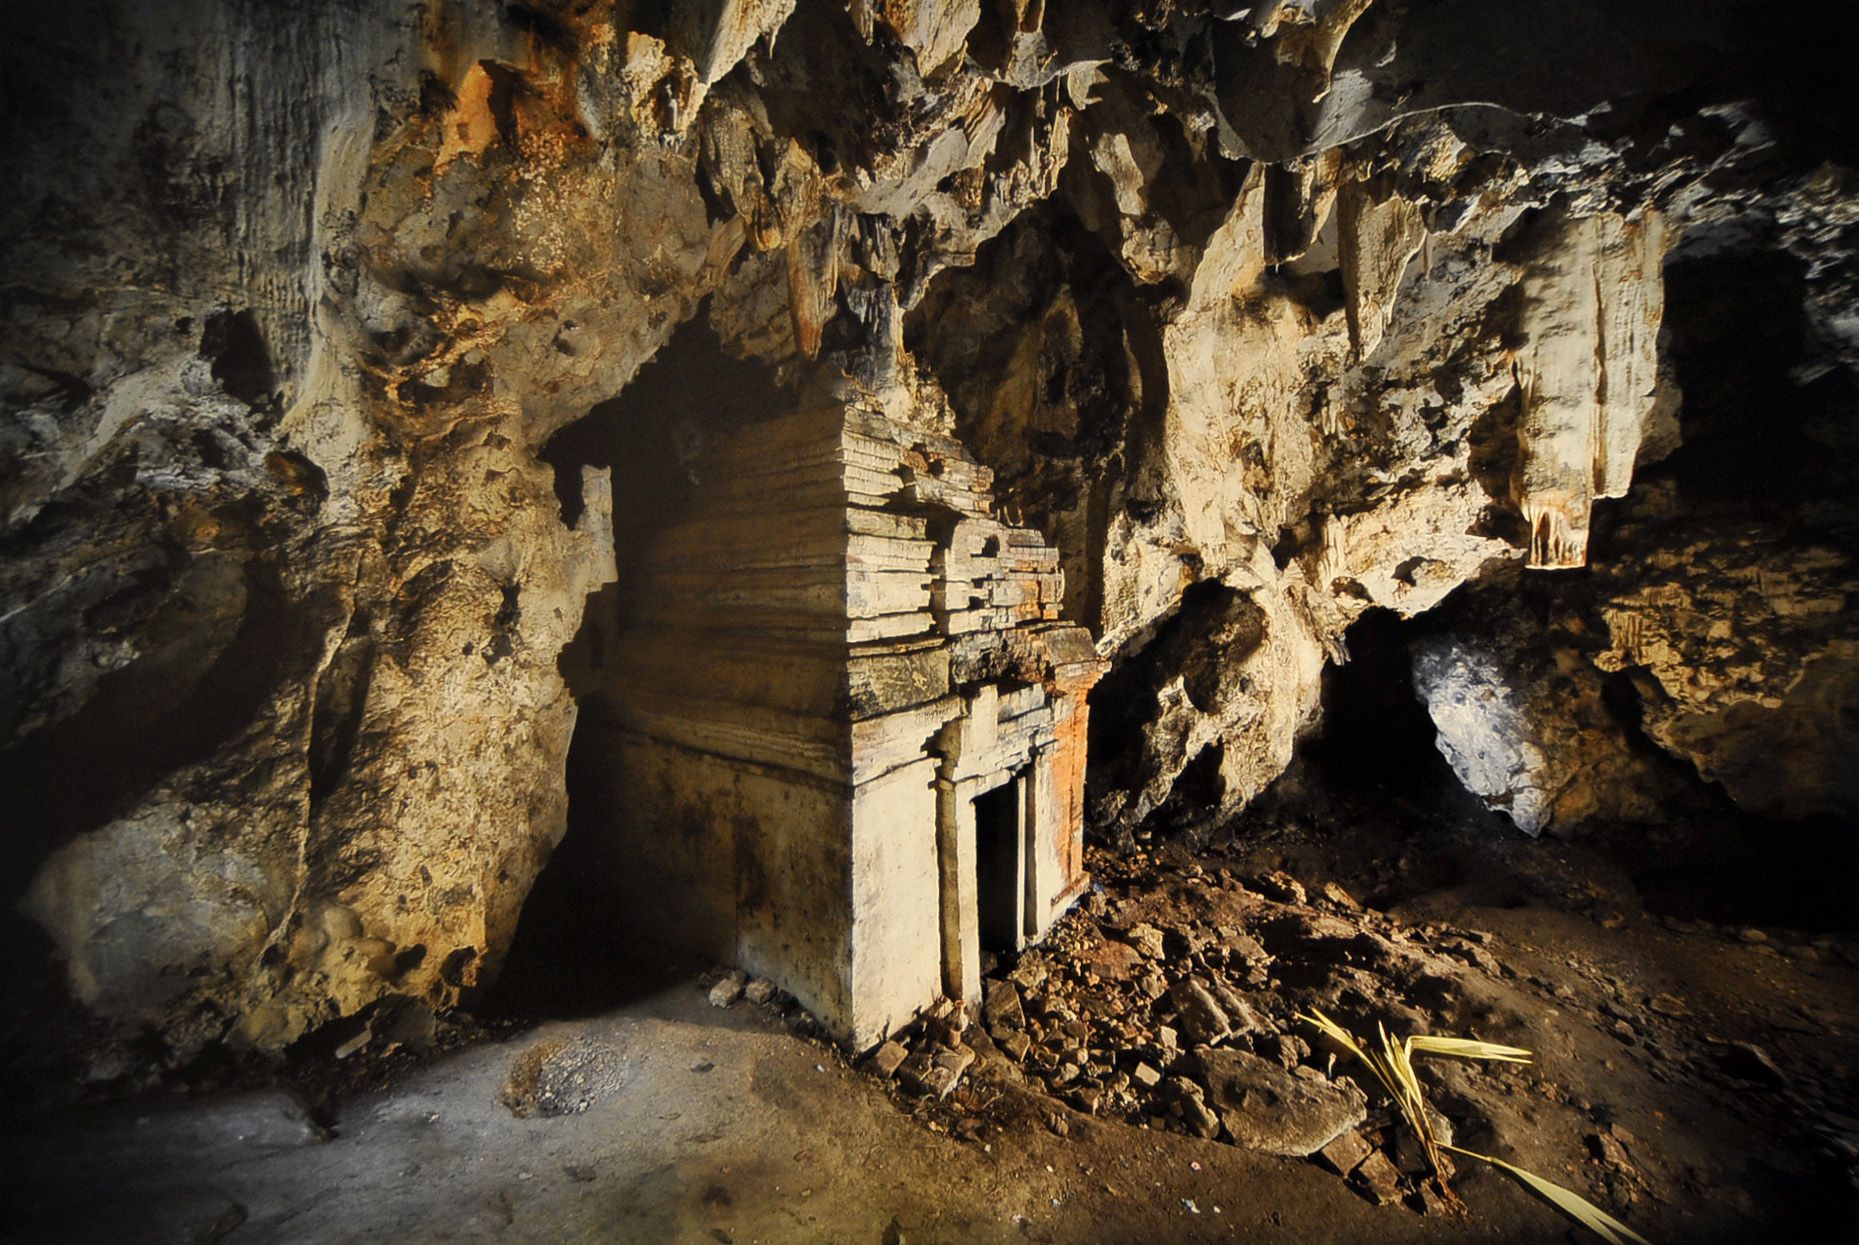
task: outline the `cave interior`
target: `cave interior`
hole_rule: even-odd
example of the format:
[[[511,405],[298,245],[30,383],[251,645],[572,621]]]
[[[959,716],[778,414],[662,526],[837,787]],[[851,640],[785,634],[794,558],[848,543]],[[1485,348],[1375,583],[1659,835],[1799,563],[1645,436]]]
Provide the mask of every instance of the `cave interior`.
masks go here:
[[[1848,5],[1658,0],[1131,0],[356,0],[341,7],[21,0],[0,17],[17,56],[0,125],[17,192],[0,207],[0,1067],[9,1233],[23,1240],[1456,1241],[1859,1240],[1859,106],[1846,83],[1859,17]]]

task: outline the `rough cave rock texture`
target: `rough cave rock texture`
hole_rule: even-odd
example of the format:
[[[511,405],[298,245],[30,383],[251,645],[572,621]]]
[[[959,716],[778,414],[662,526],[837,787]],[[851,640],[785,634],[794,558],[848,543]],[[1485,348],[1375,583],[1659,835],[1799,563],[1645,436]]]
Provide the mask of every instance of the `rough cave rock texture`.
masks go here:
[[[176,1058],[218,1041],[268,1052],[396,994],[445,1008],[492,974],[565,821],[564,759],[577,714],[562,656],[616,572],[609,474],[626,441],[577,462],[556,436],[620,393],[681,325],[699,316],[731,356],[768,363],[789,393],[828,378],[957,437],[994,473],[1006,520],[1043,531],[1063,560],[1066,616],[1089,627],[1112,668],[1094,701],[1090,813],[1108,834],[1133,834],[1173,799],[1230,814],[1277,776],[1316,717],[1320,673],[1366,608],[1423,613],[1488,568],[1596,567],[1581,676],[1555,709],[1499,654],[1444,653],[1423,683],[1470,783],[1528,823],[1633,812],[1571,804],[1528,744],[1533,714],[1593,716],[1596,680],[1627,679],[1646,707],[1635,730],[1757,809],[1851,808],[1852,530],[1836,503],[1853,458],[1809,454],[1820,482],[1740,528],[1654,516],[1603,560],[1594,515],[1653,464],[1736,434],[1675,413],[1681,384],[1661,348],[1675,257],[1784,258],[1793,353],[1775,380],[1822,396],[1798,436],[1850,450],[1851,402],[1854,181],[1822,101],[1796,102],[1756,69],[1829,42],[1820,28],[1740,4],[1276,0],[1255,4],[849,0],[142,6],[36,2],[8,6],[7,160],[0,443],[0,771],[6,775],[7,898],[48,934],[77,999],[126,1035],[152,1027]],[[1490,692],[1520,716],[1503,759],[1457,743],[1447,704]],[[1778,729],[1815,764],[1764,766]]]

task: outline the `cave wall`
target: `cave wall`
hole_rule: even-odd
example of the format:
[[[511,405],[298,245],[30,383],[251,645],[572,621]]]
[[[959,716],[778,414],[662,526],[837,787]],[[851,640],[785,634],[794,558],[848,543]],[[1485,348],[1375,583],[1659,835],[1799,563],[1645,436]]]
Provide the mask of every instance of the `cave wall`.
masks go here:
[[[1854,161],[1837,98],[1814,95],[1842,16],[1775,17],[1741,2],[1294,0],[1249,6],[904,0],[286,6],[27,2],[0,17],[17,49],[2,125],[16,192],[3,205],[0,715],[8,900],[49,936],[72,993],[125,1038],[152,1029],[170,1059],[222,1042],[269,1052],[392,994],[451,1007],[496,970],[529,887],[564,827],[563,765],[578,706],[563,671],[593,595],[616,576],[608,475],[544,459],[554,436],[612,398],[692,316],[794,391],[828,378],[960,438],[993,468],[1007,517],[1047,532],[1067,571],[1066,606],[1114,663],[1093,704],[1118,729],[1093,763],[1089,811],[1109,834],[1138,829],[1182,787],[1213,817],[1237,810],[1286,766],[1351,621],[1375,605],[1414,616],[1497,567],[1593,565],[1600,624],[1582,661],[1641,690],[1644,735],[1759,808],[1850,807],[1852,369]],[[1685,424],[1664,332],[1681,263],[1707,263],[1713,247],[1789,258],[1798,344],[1777,383],[1813,391],[1811,486],[1764,510],[1678,447],[1732,437],[1748,410]],[[1818,758],[1780,783],[1757,760],[1776,729]],[[1594,514],[1638,505],[1610,546]],[[1646,471],[1670,471],[1672,488],[1636,502]]]

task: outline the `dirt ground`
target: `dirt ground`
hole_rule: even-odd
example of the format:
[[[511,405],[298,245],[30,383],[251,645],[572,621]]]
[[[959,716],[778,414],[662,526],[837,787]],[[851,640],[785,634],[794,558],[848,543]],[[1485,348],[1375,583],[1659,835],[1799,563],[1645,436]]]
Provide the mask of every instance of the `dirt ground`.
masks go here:
[[[1169,998],[1148,999],[1143,982],[1228,967],[1260,1015],[1252,1046],[1344,1076],[1320,1042],[1297,1046],[1291,1010],[1317,1002],[1352,1024],[1476,1036],[1536,1050],[1528,1069],[1433,1064],[1425,1075],[1461,1143],[1514,1160],[1585,1194],[1655,1241],[1859,1240],[1859,945],[1851,937],[1651,915],[1628,877],[1599,852],[1488,832],[1358,825],[1350,831],[1279,818],[1192,855],[1177,845],[1093,861],[1100,888],[1042,949],[1042,985],[1023,990],[1030,1050],[1017,1060],[970,1026],[980,1057],[945,1100],[849,1062],[782,998],[716,1008],[706,996],[716,973],[667,965],[596,1014],[486,1025],[444,1054],[355,1057],[337,1081],[311,1071],[263,1088],[142,1097],[10,1116],[0,1155],[8,1174],[2,1235],[24,1241],[437,1241],[816,1242],[1565,1241],[1582,1235],[1504,1176],[1466,1160],[1453,1182],[1466,1214],[1419,1213],[1417,1196],[1385,1204],[1319,1159],[1282,1158],[1187,1133],[1165,1099],[1116,1072],[1148,1059]],[[1109,1074],[1095,1095],[1059,1066],[1100,1055]],[[1368,1135],[1398,1155],[1388,1118],[1371,1095]],[[1135,955],[1140,925],[1162,933],[1157,957]]]

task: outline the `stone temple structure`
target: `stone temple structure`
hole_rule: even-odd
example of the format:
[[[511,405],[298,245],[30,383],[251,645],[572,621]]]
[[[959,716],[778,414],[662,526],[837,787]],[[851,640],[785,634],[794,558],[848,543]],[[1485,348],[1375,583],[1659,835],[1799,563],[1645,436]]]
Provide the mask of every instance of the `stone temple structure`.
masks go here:
[[[939,996],[977,999],[983,953],[1015,951],[1040,936],[1088,884],[1081,863],[1087,693],[1103,669],[1086,628],[1058,620],[1062,583],[1057,551],[1037,532],[1002,520],[989,493],[993,475],[954,440],[862,393],[801,400],[799,408],[746,421],[676,416],[669,427],[673,452],[649,469],[667,495],[620,532],[632,564],[621,566],[618,622],[597,676],[603,690],[583,722],[609,790],[595,804],[617,810],[608,829],[615,899],[666,940],[773,979],[843,1039],[859,1047],[881,1039]]]

